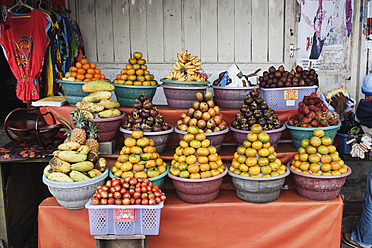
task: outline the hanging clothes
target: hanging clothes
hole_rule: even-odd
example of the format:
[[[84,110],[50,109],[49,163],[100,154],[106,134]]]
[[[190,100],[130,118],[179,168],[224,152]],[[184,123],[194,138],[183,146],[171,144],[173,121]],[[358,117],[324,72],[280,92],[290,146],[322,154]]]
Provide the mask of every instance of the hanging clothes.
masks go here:
[[[52,22],[46,17],[44,13],[36,9],[32,9],[28,14],[17,14],[9,12],[7,21],[6,22],[9,26],[9,28],[5,28],[4,23],[1,24],[0,29],[0,42],[11,69],[17,80],[17,84],[16,95],[18,99],[26,102],[39,99],[39,91],[37,78],[38,78],[42,70],[45,52],[49,42],[49,38],[47,34]]]

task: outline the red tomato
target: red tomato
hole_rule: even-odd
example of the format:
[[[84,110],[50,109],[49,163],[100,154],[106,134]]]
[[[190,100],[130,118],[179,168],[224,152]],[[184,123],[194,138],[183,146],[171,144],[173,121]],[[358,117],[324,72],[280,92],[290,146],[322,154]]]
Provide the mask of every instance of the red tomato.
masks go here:
[[[122,204],[125,205],[130,205],[131,203],[130,199],[129,198],[126,198],[122,199]]]
[[[155,195],[153,193],[149,193],[151,194],[148,194],[148,198],[151,199],[155,199]]]
[[[161,195],[160,197],[161,201],[165,201],[166,200],[166,196],[165,195]]]
[[[114,194],[110,192],[109,194],[108,192],[108,197],[106,198],[114,198]]]
[[[113,186],[120,184],[120,180],[118,179],[112,182],[112,186],[110,187],[115,187]],[[116,178],[115,177],[115,179],[116,179]]]
[[[106,190],[102,190],[100,194],[102,198],[107,198],[108,196],[108,192]]]
[[[142,182],[146,182],[144,183],[148,184],[150,183],[150,180],[147,178],[146,178],[142,180],[144,181]]]
[[[142,201],[143,200],[139,198],[135,200],[135,204],[137,205],[141,205]]]
[[[122,188],[121,187],[120,192],[122,195],[126,193],[128,191],[124,188]]]
[[[149,199],[149,205],[155,205],[156,203],[155,199]]]
[[[143,199],[148,198],[148,194],[146,193],[142,193],[141,198]]]
[[[132,195],[134,194],[135,190],[132,188],[127,191]]]
[[[109,187],[105,185],[105,186],[102,187],[102,190],[108,191],[109,189]]]
[[[114,194],[114,198],[117,199],[121,198],[121,196],[120,192],[115,192]]]
[[[130,199],[131,197],[132,196],[128,193],[124,193],[126,194],[123,194],[123,198],[127,198]]]
[[[135,198],[130,198],[130,201],[131,205],[134,205],[136,200]]]
[[[92,197],[91,201],[93,205],[98,205],[99,203],[99,199],[96,197]]]
[[[123,179],[125,180],[124,181],[127,183],[129,183],[131,179],[131,177],[127,177]]]
[[[140,183],[142,183],[143,179],[141,178],[137,178],[137,181]]]
[[[106,182],[106,186],[111,187],[112,186],[112,182],[113,181],[109,180]]]
[[[115,191],[117,191],[117,192],[121,190],[121,186],[118,184],[114,186]]]
[[[115,191],[115,188],[113,187],[111,187],[109,191],[112,193],[116,192]]]
[[[102,198],[100,201],[102,205],[107,205],[107,199],[106,198]]]
[[[115,199],[113,198],[109,198],[107,201],[107,202],[109,205],[113,205],[115,203]]]
[[[115,205],[121,205],[122,204],[122,200],[120,199],[115,199]]]
[[[147,187],[143,186],[141,188],[141,192],[144,192],[142,193],[147,192]]]
[[[128,183],[123,183],[122,186],[127,189],[130,188],[130,184]]]
[[[140,192],[136,192],[133,194],[133,198],[137,199],[141,197],[141,193]]]
[[[120,184],[126,183],[125,182],[124,178],[121,178],[120,180]]]
[[[156,197],[155,200],[156,204],[159,204],[161,201],[160,197]]]
[[[137,179],[135,178],[130,178],[129,184],[130,183],[132,185],[136,185],[137,183]]]
[[[149,200],[147,198],[143,198],[145,199],[142,199],[142,205],[148,205],[149,204]]]

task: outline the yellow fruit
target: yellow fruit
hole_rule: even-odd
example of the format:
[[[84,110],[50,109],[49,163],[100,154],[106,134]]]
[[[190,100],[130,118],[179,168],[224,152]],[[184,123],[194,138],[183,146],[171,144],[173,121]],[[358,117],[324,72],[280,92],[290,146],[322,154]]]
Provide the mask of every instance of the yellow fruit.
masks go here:
[[[264,143],[268,142],[270,138],[268,134],[266,133],[259,133],[258,136],[258,140],[262,142],[263,143]]]
[[[257,163],[257,159],[254,157],[247,157],[245,161],[245,164],[251,167],[252,166],[256,165]]]
[[[264,157],[266,157],[270,154],[268,149],[264,148],[260,149],[258,152],[259,156]]]
[[[310,140],[308,139],[303,139],[301,142],[301,146],[305,148],[309,145],[310,145]]]
[[[271,166],[268,165],[266,166],[261,167],[261,173],[265,175],[269,175],[272,171],[272,170]]]
[[[256,133],[248,133],[247,136],[247,140],[251,142],[252,142],[256,141],[258,137]]]
[[[245,151],[245,155],[248,157],[252,157],[256,156],[257,152],[257,150],[252,148],[247,148]]]
[[[262,143],[261,141],[254,141],[252,144],[252,148],[256,149],[257,150],[261,149],[263,144]]]
[[[261,171],[259,166],[253,166],[249,168],[249,173],[252,175],[258,175],[260,172]]]
[[[304,171],[305,171],[309,170],[310,166],[310,163],[308,162],[303,162],[301,163],[299,168]]]

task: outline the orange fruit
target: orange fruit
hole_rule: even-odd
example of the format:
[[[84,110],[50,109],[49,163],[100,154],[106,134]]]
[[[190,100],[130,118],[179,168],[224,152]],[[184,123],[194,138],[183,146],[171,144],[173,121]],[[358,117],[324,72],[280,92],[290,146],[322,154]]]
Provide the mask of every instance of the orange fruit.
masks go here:
[[[258,140],[262,142],[263,143],[264,143],[268,142],[270,138],[268,134],[266,133],[259,133],[258,136]]]
[[[146,60],[141,58],[142,59],[138,59],[137,62],[139,65],[144,65],[146,62]]]
[[[245,151],[245,155],[248,157],[253,157],[257,154],[257,150],[252,148],[246,148]]]
[[[85,78],[90,80],[93,79],[93,74],[91,74],[87,73],[86,75],[85,73]]]
[[[328,147],[329,153],[334,153],[336,151],[336,147],[333,145],[329,145]]]
[[[247,139],[248,141],[253,142],[257,140],[258,136],[256,133],[248,133],[247,135]]]
[[[95,74],[100,74],[101,72],[102,71],[98,68],[93,69],[95,70]]]
[[[310,154],[308,159],[310,163],[316,163],[320,162],[320,157],[316,154]]]
[[[294,160],[298,161],[299,159],[299,154],[297,153],[296,155],[295,153]]]
[[[303,139],[301,142],[301,146],[306,148],[309,144],[310,146],[310,140],[308,139]]]
[[[251,167],[252,166],[256,165],[257,163],[257,159],[254,157],[247,157],[245,161],[245,164]]]
[[[239,169],[243,172],[248,172],[249,171],[249,167],[245,164],[240,164]]]
[[[126,75],[118,75],[120,78],[121,79],[126,81],[128,79],[128,75],[124,74]]]
[[[100,79],[100,74],[94,74],[94,78],[99,79]]]
[[[137,131],[133,131],[131,135],[131,137],[135,139],[139,139],[143,137],[144,136],[144,132],[139,130],[135,130]]]
[[[84,59],[80,59],[82,60],[80,61],[82,65],[84,65],[88,63],[88,61],[85,57]]]
[[[131,65],[132,63],[132,65],[137,63],[137,60],[134,58],[129,58],[128,61]]]
[[[302,162],[298,160],[297,159],[294,163],[294,166],[298,168],[300,167],[300,165]]]
[[[134,70],[136,70],[140,69],[140,65],[138,64],[133,64],[132,66]]]
[[[100,79],[105,80],[106,78],[104,74],[101,74],[100,77]]]
[[[144,72],[142,69],[138,69],[137,71],[136,69],[136,75],[141,76],[145,73]],[[144,77],[143,80],[141,81],[144,81]]]
[[[198,156],[198,157],[197,161],[201,164],[209,163],[208,162],[208,157],[204,156]]]
[[[200,179],[200,174],[198,173],[191,173],[190,175],[190,179]]]
[[[86,70],[90,69],[90,65],[88,64],[83,64],[82,68]]]
[[[259,174],[261,170],[259,166],[255,165],[257,166],[253,166],[249,168],[249,173],[252,175],[258,175]]]
[[[261,167],[261,173],[265,175],[269,175],[272,171],[272,168],[268,165],[266,166]]]
[[[216,148],[213,146],[208,146],[207,149],[208,149],[210,154],[216,154],[217,152]]]
[[[298,153],[301,154],[306,153],[306,148],[302,147],[299,147],[298,149]]]
[[[332,139],[330,137],[324,136],[321,138],[322,145],[328,146],[332,144]]]
[[[78,74],[85,74],[86,72],[86,70],[84,69],[79,68],[77,71]]]
[[[308,162],[303,162],[301,163],[299,168],[304,171],[305,171],[309,170],[310,166],[310,163]]]
[[[205,172],[201,172],[200,176],[201,174],[201,178],[210,178],[212,175],[211,171],[203,171]]]
[[[333,162],[336,162],[340,160],[339,155],[335,153],[328,154],[331,156]]]
[[[202,141],[206,139],[206,137],[205,133],[199,133],[195,135],[195,139],[201,141]]]
[[[95,69],[96,68],[96,64],[94,63],[90,63],[90,68]]]
[[[190,155],[186,157],[186,163],[190,164],[194,164],[197,160],[196,156],[194,155]]]
[[[183,178],[189,178],[190,176],[190,172],[188,171],[181,171],[179,174],[180,177]]]
[[[333,171],[338,170],[342,167],[341,166],[338,162],[332,162],[330,163],[331,167],[331,168]]]
[[[321,145],[321,139],[319,137],[315,136],[313,136],[310,140],[310,144],[315,147],[317,147]]]
[[[328,147],[324,145],[320,145],[317,150],[320,154],[325,155],[323,154],[328,154],[329,152],[329,151]]]
[[[137,59],[141,59],[143,55],[141,52],[134,52],[133,55],[134,58]]]
[[[252,144],[252,148],[253,148],[257,150],[258,150],[262,148],[262,142],[260,141],[254,141]]]
[[[206,171],[210,170],[210,165],[207,163],[201,163],[200,166],[200,170],[202,171]]]
[[[327,164],[331,162],[332,160],[331,156],[329,155],[322,155],[321,157],[321,161],[323,164]]]
[[[243,146],[239,146],[236,151],[237,151],[237,153],[242,155],[246,153],[245,152],[246,148]]]
[[[86,72],[90,74],[95,74],[95,70],[90,68],[89,68],[85,70],[87,71]]]
[[[75,64],[76,69],[77,68],[82,68],[82,63],[78,62]]]
[[[305,148],[307,153],[310,154],[315,154],[317,151],[318,150],[314,147],[310,145],[308,145],[309,146],[305,146],[307,147]]]
[[[331,166],[329,163],[323,163],[320,167],[323,172],[326,172],[330,171],[332,167]]]
[[[304,162],[308,161],[309,155],[310,154],[304,153],[303,153],[299,155],[299,160],[302,162]]]
[[[251,131],[256,134],[261,133],[263,129],[262,130],[262,126],[258,124],[254,124],[253,126],[252,124]]]
[[[143,86],[150,86],[151,85],[149,81],[144,81],[143,84]]]
[[[280,167],[280,165],[275,162],[271,162],[270,164],[269,162],[269,165],[272,169],[274,171],[278,170]]]
[[[264,148],[260,149],[258,152],[259,156],[264,157],[266,157],[270,154],[268,149]]]
[[[202,147],[206,147],[205,148],[210,146],[210,142],[211,143],[209,139],[206,139],[202,141]]]
[[[316,129],[313,131],[313,135],[317,137],[321,137],[320,138],[324,136],[325,133],[324,132],[322,129]]]
[[[77,80],[83,81],[85,78],[86,77],[82,74],[77,74],[76,77]]]
[[[267,156],[270,162],[274,162],[277,158],[276,154],[270,154]]]
[[[263,166],[268,165],[270,163],[268,159],[264,157],[260,157],[257,162],[259,164],[257,165]]]
[[[271,147],[271,146],[270,142],[266,142],[264,143],[263,144],[263,148],[267,148]]]
[[[69,70],[71,71],[69,72],[76,72],[78,68],[73,66],[72,67],[71,66]]]
[[[146,71],[148,67],[146,66],[148,65],[141,65],[141,70],[142,68],[145,72]],[[150,78],[147,80],[151,80],[151,77],[147,77]],[[149,73],[148,70],[147,72]],[[149,75],[148,73],[147,75]]]
[[[313,174],[318,172],[320,169],[320,165],[318,164],[314,164],[314,163],[310,165],[310,170]]]
[[[74,71],[70,73],[70,75],[71,77],[75,77],[76,79],[77,74],[78,73]]]
[[[188,172],[192,173],[196,173],[199,172],[200,168],[198,164],[192,163],[194,164],[190,164],[187,169],[188,171]]]

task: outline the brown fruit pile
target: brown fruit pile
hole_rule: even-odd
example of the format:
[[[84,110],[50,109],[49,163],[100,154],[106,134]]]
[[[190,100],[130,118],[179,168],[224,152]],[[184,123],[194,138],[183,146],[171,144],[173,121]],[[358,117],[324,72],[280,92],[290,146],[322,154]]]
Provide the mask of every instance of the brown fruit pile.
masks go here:
[[[212,92],[206,91],[204,95],[200,92],[197,92],[195,96],[197,100],[193,102],[192,107],[188,109],[186,113],[182,113],[180,117],[181,119],[177,121],[177,128],[182,131],[187,131],[189,126],[196,126],[201,129],[205,132],[214,132],[221,131],[227,128],[228,126],[222,115],[218,106],[215,106],[214,101],[210,99],[212,99]]]
[[[299,114],[295,115],[293,119],[288,120],[288,125],[292,126],[303,127],[324,127],[338,125],[338,120],[334,118],[328,110],[328,108],[324,105],[319,97],[317,97],[316,93],[313,93],[309,96],[304,96],[303,101],[299,103],[299,107],[298,110]]]
[[[265,88],[269,88],[292,87],[296,87],[309,86],[318,85],[318,76],[315,70],[313,69],[308,70],[304,70],[301,66],[297,65],[295,69],[289,72],[285,70],[283,64],[276,69],[273,65],[267,70],[269,71],[264,71],[262,76],[259,77],[260,87]]]

